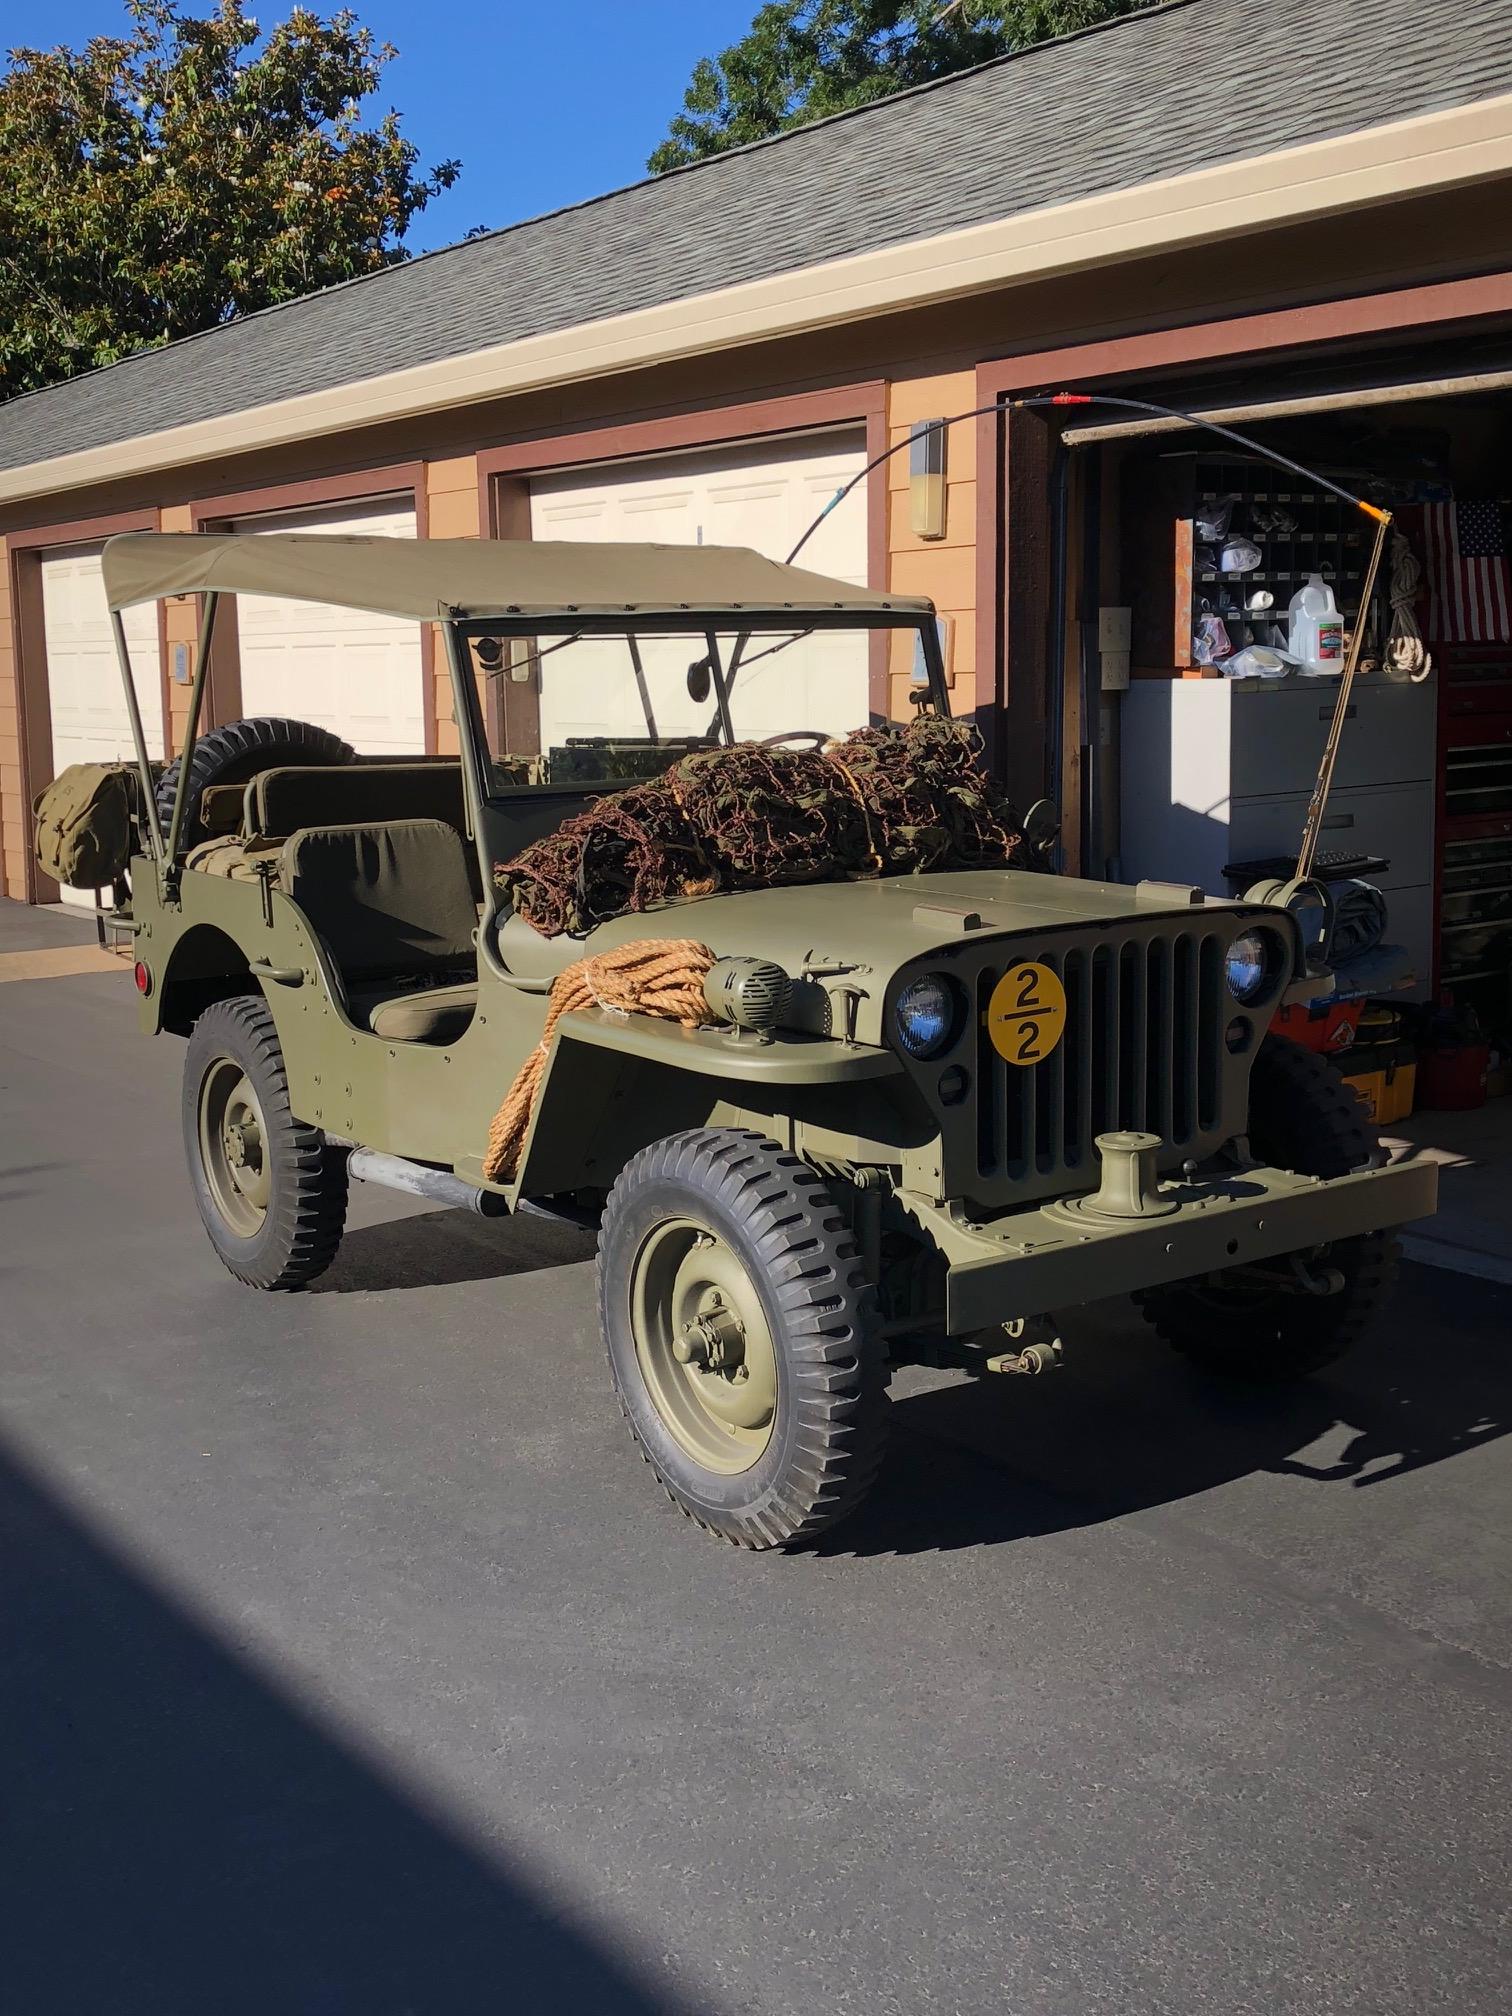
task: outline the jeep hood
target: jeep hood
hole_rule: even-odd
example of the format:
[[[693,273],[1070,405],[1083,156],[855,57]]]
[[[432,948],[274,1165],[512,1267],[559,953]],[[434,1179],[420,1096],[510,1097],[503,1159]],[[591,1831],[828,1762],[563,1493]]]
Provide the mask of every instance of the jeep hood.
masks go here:
[[[1194,907],[1175,886],[1147,884],[1137,888],[1017,870],[979,870],[889,877],[852,883],[830,883],[712,895],[614,919],[580,939],[543,941],[539,972],[558,971],[567,958],[616,946],[638,938],[673,937],[702,941],[718,956],[746,955],[775,960],[796,978],[853,975],[866,994],[857,1029],[864,1041],[880,1041],[881,999],[896,972],[936,951],[958,954],[968,937],[974,944],[1010,934],[1038,935],[1086,926],[1091,933],[1134,919],[1202,917],[1241,908],[1214,898]]]

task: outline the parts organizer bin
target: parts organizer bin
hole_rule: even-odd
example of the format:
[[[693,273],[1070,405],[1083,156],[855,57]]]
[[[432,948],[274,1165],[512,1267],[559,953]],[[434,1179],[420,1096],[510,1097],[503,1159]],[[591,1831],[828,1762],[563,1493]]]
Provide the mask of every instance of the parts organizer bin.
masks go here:
[[[1257,587],[1272,592],[1274,607],[1227,624],[1236,649],[1238,622],[1248,622],[1258,644],[1268,642],[1266,626],[1274,621],[1287,631],[1289,602],[1316,572],[1331,589],[1347,630],[1353,622],[1371,549],[1372,530],[1357,508],[1329,492],[1251,456],[1185,453],[1150,460],[1131,456],[1125,470],[1123,575],[1131,587],[1133,666],[1167,673],[1194,666],[1193,635],[1204,599],[1216,613],[1227,589],[1242,606]],[[1227,538],[1249,538],[1261,551],[1256,567],[1228,574],[1202,565],[1197,556],[1204,547],[1216,556],[1224,540],[1206,541],[1196,535],[1195,520],[1222,497],[1236,495]],[[1379,586],[1372,620],[1377,631],[1385,624],[1385,580]],[[1290,530],[1276,531],[1267,523],[1278,514],[1293,521]]]

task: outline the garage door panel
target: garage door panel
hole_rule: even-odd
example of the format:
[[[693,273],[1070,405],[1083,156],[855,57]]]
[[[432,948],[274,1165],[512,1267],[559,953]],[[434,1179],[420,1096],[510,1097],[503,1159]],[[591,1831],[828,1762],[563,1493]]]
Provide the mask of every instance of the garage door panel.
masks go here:
[[[782,561],[817,514],[864,465],[864,437],[851,432],[831,439],[738,444],[594,473],[578,471],[540,479],[532,486],[532,525],[535,538],[639,541],[746,546]],[[737,674],[731,710],[738,736],[753,738],[805,727],[840,734],[867,721],[869,704],[868,649],[864,633],[812,637]],[[540,675],[542,742],[548,747],[572,736],[641,736],[646,732],[624,641],[595,639],[543,658]],[[695,640],[645,641],[642,655],[659,733],[668,737],[707,732],[713,703],[688,700],[686,666],[700,654]],[[863,484],[825,519],[804,550],[801,564],[859,585],[867,580],[866,492]],[[721,639],[727,663],[736,640]]]
[[[53,774],[75,763],[133,760],[135,749],[100,566],[98,547],[85,552],[45,555],[40,564]],[[161,757],[165,751],[157,605],[150,602],[123,612],[134,688],[150,755]],[[92,892],[62,890],[63,901],[83,907],[94,907]]]
[[[134,754],[129,718],[97,551],[82,555],[47,557],[41,562],[44,628],[55,771],[78,761],[111,761]],[[123,613],[136,695],[151,753],[163,754],[162,697],[156,604],[142,604]]]
[[[244,596],[238,600],[238,642],[243,714],[286,716],[311,722],[344,738],[363,754],[418,754],[426,746],[420,630],[413,622],[287,598]],[[236,532],[253,536],[274,532],[414,537],[416,529],[415,511],[385,502],[364,510],[351,507],[242,522]]]

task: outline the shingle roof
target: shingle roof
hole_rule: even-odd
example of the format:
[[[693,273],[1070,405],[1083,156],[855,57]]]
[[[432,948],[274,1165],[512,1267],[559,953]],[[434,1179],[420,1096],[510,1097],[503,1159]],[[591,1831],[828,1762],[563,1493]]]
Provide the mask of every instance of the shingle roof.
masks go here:
[[[10,468],[792,270],[1512,91],[1512,0],[1173,0],[1173,4],[1023,52],[917,90],[283,305],[0,405],[0,467]]]

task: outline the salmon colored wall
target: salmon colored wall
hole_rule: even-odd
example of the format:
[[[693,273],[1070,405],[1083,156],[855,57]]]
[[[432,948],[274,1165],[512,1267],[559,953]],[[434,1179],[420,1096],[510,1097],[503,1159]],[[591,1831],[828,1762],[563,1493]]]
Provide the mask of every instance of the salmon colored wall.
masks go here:
[[[170,598],[164,609],[165,633],[169,669],[169,755],[175,754],[180,747],[187,717],[191,692],[190,684],[177,682],[171,675],[176,645],[187,645],[189,668],[193,668],[198,622],[198,605],[195,596]],[[182,533],[194,530],[188,504],[164,507],[160,515],[160,529],[164,532]]]
[[[425,498],[424,521],[419,528],[423,536],[434,538],[481,537],[477,463],[475,455],[467,455],[425,463]],[[450,677],[442,635],[438,628],[433,634],[434,695],[437,753],[458,754],[459,744],[453,709]]]
[[[20,726],[12,615],[9,556],[4,539],[0,541],[0,891],[24,898],[28,823],[22,799],[19,738]]]
[[[967,420],[949,429],[946,460],[946,529],[942,540],[922,540],[910,530],[908,450],[894,454],[887,467],[889,586],[898,593],[928,595],[950,623],[947,669],[954,712],[970,713],[976,698],[976,422]],[[888,400],[889,445],[907,440],[912,424],[970,410],[977,401],[974,372],[962,371],[896,381],[890,386]],[[889,711],[898,719],[912,716],[909,692],[914,640],[902,634],[894,640]]]

